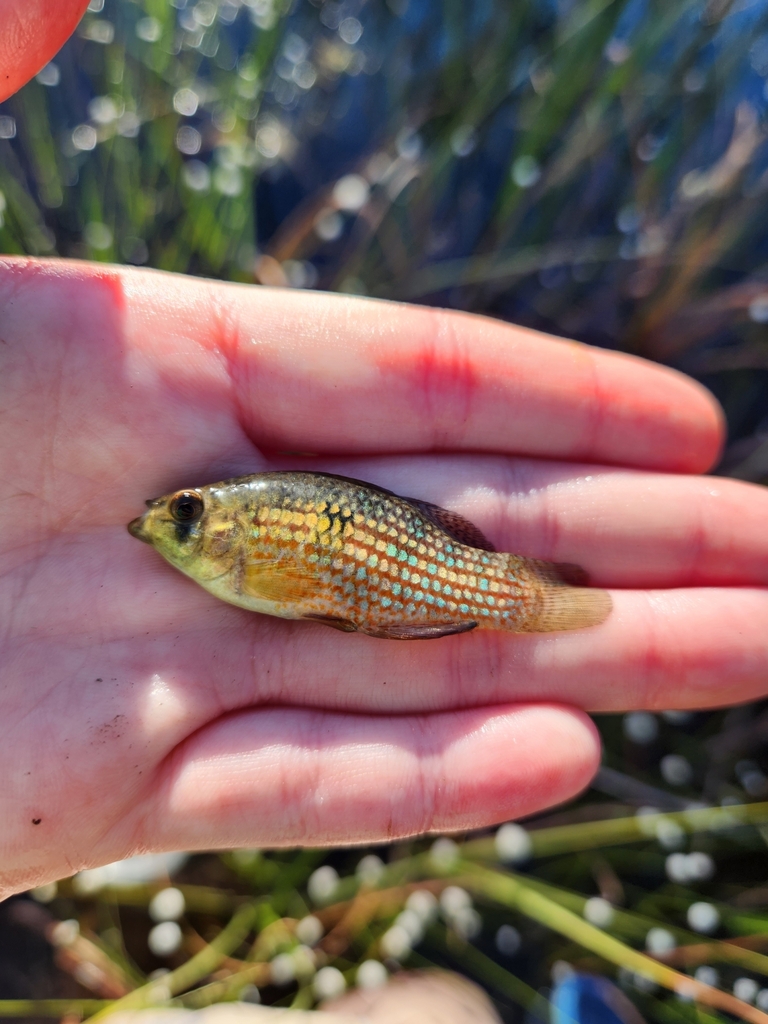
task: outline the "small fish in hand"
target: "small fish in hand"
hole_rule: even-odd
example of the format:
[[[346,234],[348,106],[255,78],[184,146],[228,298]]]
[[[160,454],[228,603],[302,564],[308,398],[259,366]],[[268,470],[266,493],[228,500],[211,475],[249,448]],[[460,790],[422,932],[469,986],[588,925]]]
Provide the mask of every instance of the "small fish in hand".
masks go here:
[[[147,502],[148,511],[127,526],[133,536],[155,547],[164,558],[216,596],[239,607],[284,618],[317,620],[342,630],[395,639],[430,639],[477,628],[526,632],[570,630],[600,624],[611,611],[611,599],[606,591],[571,584],[584,581],[584,573],[576,566],[555,564],[495,551],[477,527],[458,514],[417,499],[403,498],[366,482],[320,473],[286,471],[255,474],[167,495]]]

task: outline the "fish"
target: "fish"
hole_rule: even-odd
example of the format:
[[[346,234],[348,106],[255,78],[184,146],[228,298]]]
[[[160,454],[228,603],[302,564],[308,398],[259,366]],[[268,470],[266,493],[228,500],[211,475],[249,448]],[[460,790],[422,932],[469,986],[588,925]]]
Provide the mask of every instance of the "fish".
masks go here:
[[[146,502],[148,510],[127,525],[132,536],[153,546],[168,562],[218,598],[239,607],[274,616],[320,622],[340,630],[391,639],[431,639],[477,630],[504,630],[517,633],[539,633],[579,629],[603,623],[612,609],[608,592],[585,586],[586,575],[580,567],[498,552],[475,525],[457,513],[419,499],[401,497],[388,490],[363,481],[319,472],[276,471],[257,473],[199,487],[183,489]]]

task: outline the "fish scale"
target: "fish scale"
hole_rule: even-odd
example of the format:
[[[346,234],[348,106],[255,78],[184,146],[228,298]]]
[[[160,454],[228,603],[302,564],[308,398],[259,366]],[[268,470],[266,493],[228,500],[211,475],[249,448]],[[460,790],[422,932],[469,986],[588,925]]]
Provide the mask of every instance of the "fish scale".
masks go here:
[[[486,553],[450,540],[444,532],[394,497],[377,502],[365,489],[350,486],[345,491],[333,490],[326,499],[306,501],[289,493],[275,496],[280,504],[261,506],[254,517],[253,535],[263,553],[280,559],[291,558],[316,567],[320,588],[313,602],[312,612],[354,622],[364,617],[367,629],[378,629],[386,618],[415,623],[445,621],[446,614],[494,619],[500,623],[521,619],[534,596],[521,585],[509,567],[507,556]]]
[[[165,558],[220,598],[249,609],[288,618],[311,618],[347,631],[356,630],[374,636],[404,639],[429,638],[480,628],[524,632],[579,628],[601,622],[610,610],[610,597],[602,590],[569,586],[553,564],[495,551],[473,524],[454,513],[415,499],[403,498],[368,483],[319,473],[277,472],[253,475],[174,494],[149,502],[150,510],[128,527],[134,535],[154,545]],[[199,513],[194,520],[176,521],[174,514],[185,502]]]

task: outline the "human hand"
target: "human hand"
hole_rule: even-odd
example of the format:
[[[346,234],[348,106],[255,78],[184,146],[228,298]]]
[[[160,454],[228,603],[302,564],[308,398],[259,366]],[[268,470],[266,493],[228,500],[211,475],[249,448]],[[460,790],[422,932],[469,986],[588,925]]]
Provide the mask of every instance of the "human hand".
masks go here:
[[[6,893],[140,850],[376,841],[428,830],[466,829],[525,814],[568,797],[587,784],[600,756],[595,730],[577,707],[595,710],[710,706],[754,698],[766,687],[767,493],[739,482],[681,475],[706,469],[721,446],[721,418],[707,393],[681,376],[636,360],[467,315],[346,297],[219,284],[153,272],[4,258],[0,262],[0,378],[3,382],[0,531],[2,662],[3,889]],[[128,535],[125,526],[149,496],[241,473],[298,464],[280,452],[317,452],[309,465],[378,483],[458,510],[477,523],[500,549],[585,566],[596,585],[613,588],[614,611],[601,627],[559,635],[466,634],[429,643],[386,641],[250,614],[217,601]]]

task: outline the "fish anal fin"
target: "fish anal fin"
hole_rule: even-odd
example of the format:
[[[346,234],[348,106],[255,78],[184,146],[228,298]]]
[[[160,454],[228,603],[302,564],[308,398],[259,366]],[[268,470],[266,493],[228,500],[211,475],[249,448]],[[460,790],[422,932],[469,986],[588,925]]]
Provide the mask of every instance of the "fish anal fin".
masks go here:
[[[496,550],[476,525],[458,513],[418,499],[407,498],[406,500],[453,539],[468,546],[492,552]]]
[[[317,594],[318,582],[315,574],[292,561],[276,559],[252,559],[245,562],[242,568],[242,588],[245,593],[254,598],[281,604],[300,602]]]
[[[473,630],[479,624],[475,621],[463,622],[418,624],[400,623],[368,628],[360,631],[374,637],[387,639],[408,640],[421,640],[434,639],[450,635],[463,633]]]
[[[314,621],[323,624],[344,632],[353,632],[357,631],[357,627],[350,621],[342,618],[332,616],[317,614],[309,614],[304,616],[304,619]]]

